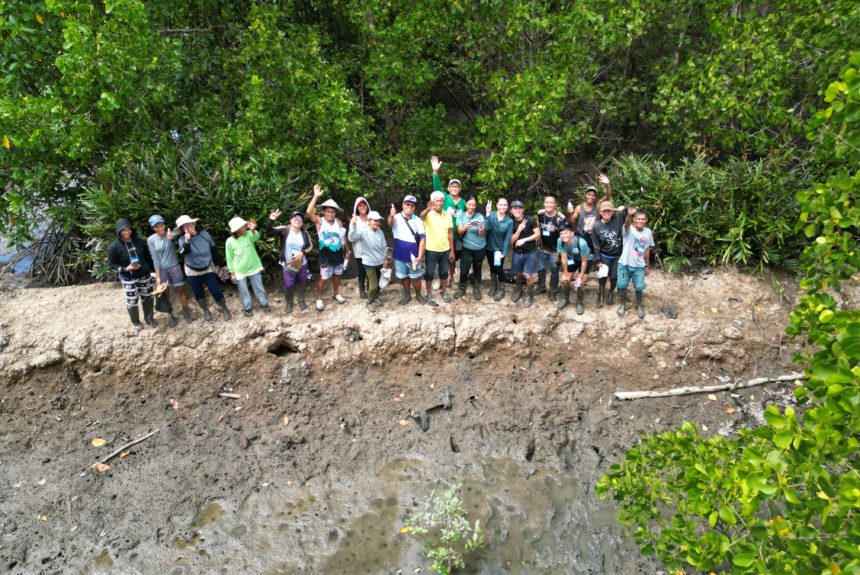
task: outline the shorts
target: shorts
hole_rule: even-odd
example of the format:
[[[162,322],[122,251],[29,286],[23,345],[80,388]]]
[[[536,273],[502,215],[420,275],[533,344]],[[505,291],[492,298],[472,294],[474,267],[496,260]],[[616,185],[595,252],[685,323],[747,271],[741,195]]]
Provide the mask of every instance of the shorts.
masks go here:
[[[516,274],[521,273],[529,276],[534,275],[537,269],[537,251],[517,252],[515,251],[512,255],[512,266],[511,271]]]
[[[320,276],[323,281],[330,279],[333,275],[337,276],[341,276],[344,270],[344,266],[342,263],[336,266],[320,266]]]
[[[442,251],[438,252],[434,251],[425,251],[426,270],[424,278],[429,281],[434,279],[436,266],[438,265],[439,269],[439,276],[440,280],[447,280],[449,273],[449,259],[450,251]]]
[[[634,290],[640,292],[645,290],[645,268],[623,265],[619,265],[618,268],[617,278],[618,278],[616,289],[622,290],[626,290],[630,283],[631,279],[634,285]]]
[[[170,287],[180,287],[185,285],[185,276],[180,265],[177,264],[168,268],[159,269],[162,282],[167,282]]]
[[[399,260],[395,260],[395,276],[399,279],[404,279],[408,278],[415,279],[419,279],[423,277],[424,273],[423,266],[419,266],[418,270],[413,269],[409,263]]]

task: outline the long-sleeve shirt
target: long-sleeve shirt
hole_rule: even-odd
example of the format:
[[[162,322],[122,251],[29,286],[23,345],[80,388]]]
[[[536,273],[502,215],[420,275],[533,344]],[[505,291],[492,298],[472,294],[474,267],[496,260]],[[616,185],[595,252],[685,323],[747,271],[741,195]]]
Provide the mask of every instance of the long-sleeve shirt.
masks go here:
[[[154,269],[159,270],[168,269],[178,264],[178,260],[176,252],[177,246],[175,242],[167,238],[167,234],[160,236],[153,234],[147,240],[147,245],[153,260]]]
[[[378,266],[383,265],[388,248],[384,233],[381,229],[371,230],[369,225],[359,226],[351,222],[349,227],[348,236],[349,241],[354,245],[358,242],[362,244],[362,264],[366,266]]]
[[[221,265],[220,257],[215,249],[215,243],[210,234],[204,230],[200,230],[195,235],[191,236],[190,243],[186,245],[184,235],[180,236],[178,241],[179,249],[179,253],[184,256],[184,264],[193,270],[198,271],[202,271],[209,267],[214,261],[217,265]]]
[[[487,232],[486,241],[486,249],[493,252],[500,251],[503,259],[507,254],[513,232],[513,219],[506,213],[500,222],[497,212],[491,211],[484,221],[484,228]]]
[[[256,230],[247,230],[242,236],[238,237],[233,236],[227,239],[225,247],[227,267],[231,274],[235,274],[237,279],[241,279],[255,274],[263,270],[261,261],[256,251],[255,243],[261,236],[260,232]]]

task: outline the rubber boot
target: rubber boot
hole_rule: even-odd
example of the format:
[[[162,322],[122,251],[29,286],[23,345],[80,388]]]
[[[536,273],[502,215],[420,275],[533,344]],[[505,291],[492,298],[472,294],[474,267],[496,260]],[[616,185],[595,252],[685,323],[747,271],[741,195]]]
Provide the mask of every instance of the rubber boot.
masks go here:
[[[285,294],[285,313],[292,313],[294,306],[294,300],[295,288],[290,288],[292,289],[287,290]]]
[[[490,280],[490,287],[488,293],[488,297],[496,298],[494,297],[498,289],[498,281],[496,276],[491,273]]]
[[[482,299],[482,295],[480,285],[480,278],[476,277],[473,280],[473,296],[476,301]]]
[[[212,316],[207,303],[205,297],[197,300],[198,305],[200,306],[204,313],[204,321],[212,321]]]
[[[584,291],[581,287],[576,290],[576,313],[581,316],[584,312]]]
[[[517,277],[515,280],[515,286],[511,301],[515,303],[519,301],[522,297],[524,288],[522,283],[525,279]]]
[[[140,322],[139,308],[136,306],[132,307],[127,308],[130,319],[132,324],[136,331],[143,331],[143,326]]]
[[[188,307],[187,306],[182,308],[182,314],[184,318],[187,323],[192,323],[193,320],[190,311]]]
[[[227,308],[225,299],[223,298],[217,301],[217,305],[221,308],[222,316],[225,321],[229,321],[232,319],[232,315],[228,308]]]
[[[461,274],[460,280],[457,291],[455,292],[454,297],[456,299],[464,298],[466,291],[466,285]]]
[[[639,318],[645,318],[645,310],[643,302],[643,291],[635,291],[635,296],[637,312]]]
[[[367,295],[366,286],[367,279],[366,277],[362,279],[359,279],[358,283],[359,291],[359,295],[360,299],[367,299]]]
[[[617,309],[617,313],[621,318],[625,315],[627,307],[628,302],[627,295],[627,289],[623,290],[619,290],[619,294],[620,304],[619,308]]]
[[[605,299],[606,278],[601,278],[597,281],[599,282],[598,299],[598,307],[600,308],[604,307]]]
[[[526,296],[524,302],[524,308],[528,308],[532,305],[534,301],[535,291],[535,287],[533,284],[527,286],[526,291]]]
[[[506,292],[506,287],[504,282],[499,281],[496,278],[496,288],[493,294],[493,299],[496,301],[500,301],[505,298]]]
[[[546,292],[546,270],[542,271],[538,271],[538,278],[535,284],[535,293],[539,295]]]
[[[154,328],[158,326],[157,321],[153,318],[154,308],[154,299],[150,299],[141,301],[144,313],[144,320],[147,325]]]
[[[411,294],[411,290],[409,289],[404,289],[402,298],[398,301],[399,306],[400,305],[404,305],[408,304],[411,300],[412,299]]]
[[[557,301],[557,297],[559,285],[559,277],[551,275],[550,280],[550,286],[548,294],[549,301],[553,302]]]
[[[609,288],[606,300],[606,304],[610,305],[614,304],[614,296],[616,289],[616,280],[610,279],[609,284]]]
[[[168,327],[172,328],[176,327],[178,323],[176,318],[171,312],[168,316]]]
[[[298,282],[295,288],[298,300],[299,310],[304,311],[308,309],[308,305],[306,302],[305,297],[308,285],[309,282]]]
[[[557,308],[559,309],[563,309],[569,305],[570,301],[569,302],[570,296],[570,287],[570,285],[562,286],[561,292],[562,294],[560,299],[558,299]]]

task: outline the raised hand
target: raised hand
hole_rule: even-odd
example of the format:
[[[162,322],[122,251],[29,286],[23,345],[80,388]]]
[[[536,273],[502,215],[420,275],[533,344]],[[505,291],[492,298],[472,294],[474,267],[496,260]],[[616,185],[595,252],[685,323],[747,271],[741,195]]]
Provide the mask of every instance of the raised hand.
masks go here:
[[[280,217],[282,213],[280,209],[275,210],[269,214],[269,218],[272,222],[276,220]]]
[[[636,208],[636,207],[632,205],[627,207],[627,214],[628,216],[632,216],[635,214]]]
[[[248,228],[250,231],[254,231],[256,229],[257,225],[255,220],[254,219],[250,219],[247,224]]]
[[[184,234],[184,240],[186,244],[189,244],[191,239],[191,233],[186,231]]]
[[[486,216],[489,216],[492,211],[492,204],[493,204],[492,200],[488,200],[487,206],[486,209]]]
[[[390,204],[390,214],[392,217],[396,215],[396,209],[394,203]]]
[[[315,184],[313,188],[313,193],[316,198],[320,197],[323,193],[322,189],[319,184]]]
[[[610,185],[610,181],[608,177],[604,174],[602,173],[600,174],[599,175],[599,182],[602,184],[606,185]]]
[[[438,172],[442,165],[442,163],[438,158],[438,157],[434,155],[432,156],[431,157],[431,166],[434,173],[434,174]]]

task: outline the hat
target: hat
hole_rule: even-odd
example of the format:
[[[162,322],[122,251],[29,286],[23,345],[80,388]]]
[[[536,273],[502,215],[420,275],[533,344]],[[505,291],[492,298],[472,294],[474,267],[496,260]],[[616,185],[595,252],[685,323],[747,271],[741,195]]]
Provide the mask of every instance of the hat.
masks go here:
[[[454,183],[455,183],[459,186],[461,186],[461,183],[459,179],[451,179],[450,181],[449,179],[448,186],[449,186]]]
[[[300,211],[293,211],[290,217],[290,219],[291,219],[297,216],[302,218],[303,220],[305,212]]]
[[[403,200],[403,203],[408,203],[410,202],[414,204],[417,204],[417,200],[415,196],[411,195],[406,195]]]
[[[520,200],[514,200],[510,205],[511,208],[517,208],[515,207],[523,208],[524,206],[523,202]]]
[[[154,228],[156,224],[160,223],[164,223],[165,221],[163,217],[159,215],[152,215],[148,220],[149,226]]]
[[[231,233],[236,233],[238,230],[247,225],[247,221],[237,216],[231,219],[228,224],[229,229]]]
[[[329,199],[319,205],[319,207],[324,208],[333,208],[338,211],[343,211],[333,199]]]
[[[611,201],[605,201],[600,204],[600,211],[610,210],[614,211],[614,206]]]
[[[198,217],[193,219],[186,215],[181,215],[176,221],[176,227],[181,228],[185,225],[190,223],[194,223],[198,221]]]
[[[430,198],[431,201],[435,201],[436,199],[440,199],[444,200],[445,196],[443,192],[439,191],[435,191],[431,193]]]
[[[384,218],[376,211],[370,211],[368,215],[368,219],[379,220],[383,220]]]
[[[586,187],[585,193],[591,192],[593,192],[597,193],[597,189],[594,185],[590,185]]]

